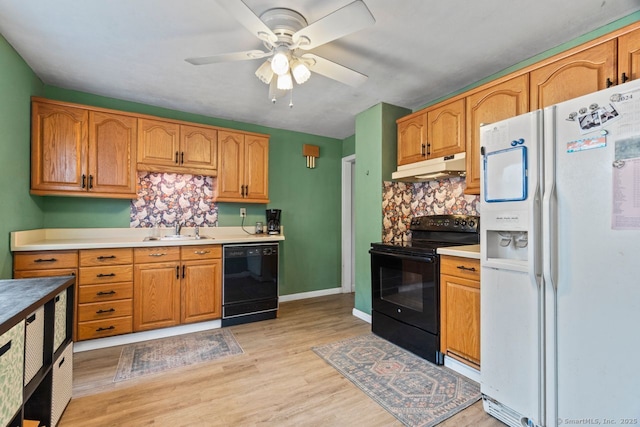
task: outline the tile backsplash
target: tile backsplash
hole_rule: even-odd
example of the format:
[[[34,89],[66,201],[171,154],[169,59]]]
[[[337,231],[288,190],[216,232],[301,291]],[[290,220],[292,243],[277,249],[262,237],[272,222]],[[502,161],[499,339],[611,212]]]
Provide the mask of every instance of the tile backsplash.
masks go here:
[[[189,227],[197,226],[214,227],[218,226],[218,208],[213,200],[216,178],[196,175],[168,173],[138,172],[138,198],[131,203],[130,216],[130,228],[137,228],[152,227],[157,221],[161,227],[174,225],[177,220],[183,222]]]
[[[382,194],[383,232],[382,240],[386,242],[403,239],[407,240],[410,236],[409,224],[413,217],[426,215],[453,214],[479,215],[480,198],[476,195],[465,195],[463,191],[466,184],[464,178],[450,178],[436,181],[417,183],[391,182],[387,181],[383,182]]]

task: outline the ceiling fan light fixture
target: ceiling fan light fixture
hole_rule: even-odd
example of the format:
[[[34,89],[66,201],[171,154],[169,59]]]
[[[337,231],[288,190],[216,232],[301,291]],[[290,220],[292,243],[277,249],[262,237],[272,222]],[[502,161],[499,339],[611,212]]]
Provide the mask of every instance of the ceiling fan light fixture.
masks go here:
[[[304,62],[296,58],[292,63],[291,71],[295,80],[297,84],[302,84],[306,82],[310,78],[311,74],[309,69]]]
[[[271,68],[271,63],[270,65],[269,61],[265,61],[256,71],[255,74],[263,83],[268,84],[272,81],[274,74]]]
[[[291,90],[293,87],[293,83],[291,74],[287,72],[287,73],[278,76],[277,81],[277,88],[281,90]]]
[[[288,50],[286,46],[280,46],[277,50],[271,60],[271,68],[274,73],[280,76],[288,73],[289,69],[289,65]]]

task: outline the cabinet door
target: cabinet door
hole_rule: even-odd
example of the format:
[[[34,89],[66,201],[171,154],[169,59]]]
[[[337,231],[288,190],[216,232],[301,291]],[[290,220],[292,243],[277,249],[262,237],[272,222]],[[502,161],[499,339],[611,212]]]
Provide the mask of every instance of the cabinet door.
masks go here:
[[[91,111],[89,115],[89,147],[88,166],[89,176],[88,187],[90,192],[121,194],[126,197],[136,198],[136,183],[137,185],[135,154],[137,131],[137,119],[133,117],[109,113]]]
[[[219,162],[217,182],[218,189],[217,194],[217,200],[224,199],[235,199],[240,202],[243,194],[244,176],[245,173],[244,168],[245,161],[244,142],[245,135],[239,133],[223,131],[218,131],[219,157]]]
[[[397,122],[397,166],[418,162],[426,159],[427,122],[427,113],[422,113]]]
[[[178,166],[180,156],[179,143],[180,127],[178,124],[166,122],[158,120],[142,119],[138,119],[138,134],[137,161],[139,166]],[[146,171],[148,168],[141,167]]]
[[[443,325],[446,329],[446,354],[472,363],[479,367],[480,363],[480,287],[479,282],[447,275],[440,275],[446,297],[443,302],[446,321]]]
[[[134,308],[133,331],[141,331],[177,325],[180,321],[180,286],[179,271],[180,267],[178,262],[141,264],[135,266],[134,287]]]
[[[31,189],[33,194],[46,194],[47,190],[82,192],[86,191],[86,181],[88,173],[85,162],[88,139],[88,112],[82,109],[33,101],[32,106],[32,149]]]
[[[466,168],[466,194],[480,194],[480,164],[481,160],[480,151],[480,125],[492,123],[522,114],[528,111],[529,102],[528,97],[528,75],[522,75],[470,95],[466,101],[467,139]]]
[[[429,111],[427,112],[427,129],[428,133],[427,142],[427,158],[436,158],[463,152],[465,151],[465,100],[461,99]]]
[[[533,110],[542,108],[603,89],[607,87],[609,81],[612,85],[616,80],[616,40],[611,40],[554,62],[530,72],[530,109]]]
[[[204,169],[210,171],[215,171],[217,167],[217,131],[213,129],[182,125],[180,128],[180,165],[192,169]]]
[[[638,79],[640,71],[640,28],[618,38],[618,83],[621,84],[626,82],[626,81]]]
[[[245,188],[245,192],[244,197],[255,201],[268,202],[268,166],[269,138],[251,135],[245,135],[245,178],[244,182]]]
[[[221,259],[211,260],[185,261],[182,266],[182,298],[181,323],[188,323],[214,319],[221,317]]]

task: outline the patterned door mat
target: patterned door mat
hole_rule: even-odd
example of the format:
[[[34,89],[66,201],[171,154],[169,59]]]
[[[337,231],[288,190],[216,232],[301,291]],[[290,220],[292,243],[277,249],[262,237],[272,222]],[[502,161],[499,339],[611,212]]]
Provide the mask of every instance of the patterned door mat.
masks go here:
[[[431,427],[443,421],[476,402],[481,397],[479,384],[447,368],[435,365],[387,341],[372,334],[368,334],[321,346],[311,348],[314,352],[378,403],[405,425],[410,426]]]
[[[117,382],[166,371],[171,369],[209,361],[228,356],[243,353],[242,349],[229,329],[216,329],[137,343],[125,346],[122,351],[115,376],[113,381]]]

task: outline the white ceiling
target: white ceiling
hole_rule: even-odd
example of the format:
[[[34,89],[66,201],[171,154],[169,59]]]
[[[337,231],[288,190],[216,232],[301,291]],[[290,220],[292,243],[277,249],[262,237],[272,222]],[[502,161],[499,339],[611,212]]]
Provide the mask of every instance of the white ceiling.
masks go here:
[[[367,82],[355,89],[317,74],[293,91],[294,108],[288,108],[288,99],[281,99],[274,106],[268,99],[268,87],[254,76],[254,72],[262,61],[258,60],[196,66],[184,62],[185,58],[262,48],[262,44],[214,0],[0,0],[0,31],[45,84],[178,110],[342,139],[355,133],[355,115],[378,103],[383,102],[414,109],[514,64],[636,11],[640,9],[640,0],[395,0],[364,0],[376,20],[375,25],[317,48],[311,52],[370,76]],[[353,0],[243,0],[258,15],[270,8],[285,7],[297,10],[312,23]]]

